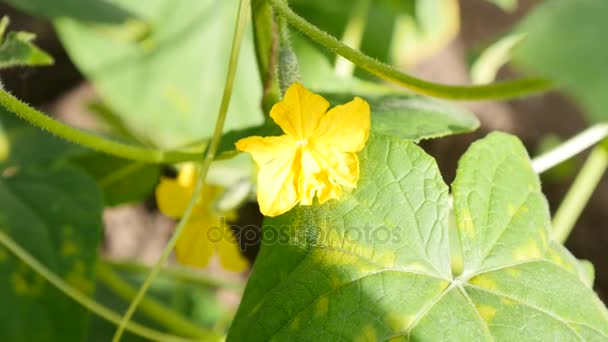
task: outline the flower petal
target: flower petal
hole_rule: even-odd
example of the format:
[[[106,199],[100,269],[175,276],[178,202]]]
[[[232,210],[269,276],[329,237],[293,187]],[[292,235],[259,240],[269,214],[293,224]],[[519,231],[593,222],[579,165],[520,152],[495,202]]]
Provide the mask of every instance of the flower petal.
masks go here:
[[[207,236],[207,230],[211,227],[205,226],[214,224],[211,222],[206,222],[200,219],[191,219],[186,224],[176,244],[176,255],[178,260],[181,264],[198,267],[204,267],[208,265],[209,260],[213,253],[213,247]],[[219,227],[219,221],[217,223]]]
[[[224,226],[224,231],[223,238],[215,244],[219,257],[220,263],[225,269],[237,272],[245,270],[248,266],[248,260],[241,254],[239,245],[229,227]]]
[[[258,202],[260,206],[260,211],[266,216],[277,216],[291,209],[296,205],[298,200],[297,191],[297,180],[300,170],[300,160],[295,156],[298,154],[294,139],[289,136],[285,135],[278,137],[251,137],[239,140],[236,144],[237,149],[250,153],[257,164],[259,169],[258,174]]]
[[[324,172],[323,176],[327,179],[322,183],[324,184],[323,188],[319,190],[317,194],[320,205],[331,199],[339,199],[342,193],[342,189],[340,184],[331,181],[328,174]]]
[[[298,188],[300,205],[311,205],[316,194],[321,191],[324,186],[318,177],[321,171],[321,167],[308,148],[304,146],[301,153],[301,171],[298,178]]]
[[[160,182],[155,191],[157,203],[160,211],[167,216],[174,218],[178,218],[182,216],[187,207],[189,201],[192,195],[192,189],[182,186],[177,180],[165,177],[161,177]]]
[[[339,152],[335,150],[324,148],[317,148],[316,146],[310,150],[312,150],[315,157],[325,172],[327,173],[329,180],[335,183],[352,188],[355,188],[359,177],[359,161],[357,155],[351,152]]]
[[[370,108],[368,103],[359,97],[355,97],[352,101],[345,104],[337,106],[328,111],[321,119],[312,139],[316,145],[321,145],[330,146],[334,149],[341,152],[357,152],[363,149],[368,138],[370,127]]]
[[[177,180],[183,187],[190,188],[193,192],[195,187],[198,175],[196,165],[193,163],[186,163],[180,168]]]
[[[299,139],[305,139],[311,136],[315,131],[321,118],[326,112],[329,107],[329,103],[321,96],[311,92],[298,83],[294,83],[288,88],[283,99],[272,107],[270,114],[271,118],[282,128],[285,133]]]

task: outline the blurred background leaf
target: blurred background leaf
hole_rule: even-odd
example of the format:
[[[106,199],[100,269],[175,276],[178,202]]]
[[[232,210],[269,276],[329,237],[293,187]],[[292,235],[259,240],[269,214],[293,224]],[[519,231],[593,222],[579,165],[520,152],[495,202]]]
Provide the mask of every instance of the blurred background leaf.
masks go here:
[[[60,167],[49,169],[22,169],[7,177],[6,171],[0,180],[0,227],[25,249],[77,290],[91,296],[95,291],[94,268],[101,239],[101,196],[95,182],[82,172],[70,168]],[[5,309],[0,312],[0,341],[81,341],[87,336],[89,312],[79,304],[62,294],[4,249],[0,247],[0,299]]]
[[[10,20],[6,16],[0,19],[0,69],[17,66],[41,66],[53,64],[53,58],[48,54],[32,43],[35,38],[34,34],[27,32],[6,32]]]
[[[76,65],[93,83],[101,94],[105,102],[137,136],[143,136],[161,147],[176,147],[209,136],[213,128],[224,82],[233,29],[237,1],[154,0],[146,1],[110,1],[137,15],[139,21],[130,20],[120,25],[111,26],[90,24],[74,18],[63,17],[56,20],[56,27],[67,50]],[[260,104],[261,91],[250,38],[245,40],[243,47],[231,104],[226,125],[227,129],[242,128],[262,123]]]
[[[608,1],[602,0],[573,1],[568,0],[556,0],[542,3],[519,25],[518,32],[527,33],[527,38],[513,51],[516,64],[534,73],[556,81],[583,106],[592,121],[601,121],[608,119],[608,98],[607,94],[608,82],[605,71],[608,60],[608,46],[602,43],[608,34]]]
[[[87,153],[73,158],[72,161],[80,168],[96,179],[103,192],[104,201],[107,206],[115,206],[121,204],[140,201],[144,201],[152,194],[160,175],[160,165],[148,164],[126,160],[98,153]]]
[[[446,46],[455,36],[459,30],[459,8],[457,0],[409,0],[403,1],[384,0],[372,2],[367,18],[368,24],[362,38],[360,50],[367,54],[384,62],[390,63],[404,67],[408,67],[434,54]],[[296,0],[291,2],[293,9],[308,20],[336,37],[342,37],[347,22],[351,13],[352,1],[343,0],[339,1],[316,1]],[[366,78],[372,77],[367,73],[358,69],[356,76]],[[323,51],[332,60],[336,58],[329,52]],[[299,57],[301,52],[296,48]]]
[[[39,166],[46,167],[50,164],[54,164],[61,163],[64,159],[83,152],[80,147],[69,143],[30,125],[2,107],[0,107],[0,123],[2,126],[0,133],[0,141],[2,141],[4,158],[0,159],[0,171],[4,171],[8,168],[18,169],[31,167],[34,168]]]
[[[407,13],[401,14],[396,18],[394,35],[392,41],[391,54],[391,58],[394,64],[405,67],[410,67],[421,61],[434,55],[446,47],[456,36],[460,29],[460,15],[459,4],[457,0],[417,0],[414,15]]]
[[[70,17],[81,21],[112,24],[121,23],[130,18],[132,18],[133,14],[120,7],[105,0],[55,0],[51,1],[45,0],[2,0],[13,6],[33,15],[40,16],[52,19],[63,17]]]
[[[234,314],[234,308],[230,308],[223,303],[218,302],[217,289],[211,285],[207,286],[200,283],[193,283],[177,278],[161,274],[152,285],[146,297],[154,300],[169,309],[187,319],[198,326],[223,333]],[[129,303],[125,297],[117,296],[118,291],[103,280],[101,275],[98,282],[98,288],[96,299],[118,312],[125,312]],[[107,322],[95,316],[91,321],[91,330],[96,332],[90,335],[89,341],[110,341],[116,328],[113,324]],[[177,331],[173,331],[162,323],[155,320],[141,309],[134,315],[134,321],[139,322],[153,328],[170,333],[181,333]],[[143,281],[145,274],[126,269],[115,272],[125,282],[136,290]],[[140,337],[127,333],[123,341],[146,341]],[[107,267],[107,265],[100,265],[100,267]]]
[[[22,122],[0,108],[0,119],[3,125],[2,139],[9,152],[7,158],[0,162],[0,227],[31,254],[81,292],[92,295],[95,289],[94,268],[102,235],[101,213],[102,207],[101,194],[94,180],[84,173],[61,162],[61,158],[74,151],[64,142]],[[78,304],[56,290],[7,251],[0,246],[0,299],[5,309],[0,311],[0,341],[81,341],[86,338],[89,312]]]
[[[525,34],[511,33],[499,39],[483,50],[472,63],[470,72],[471,76],[471,81],[476,84],[485,84],[493,82],[500,69],[511,60],[513,49],[525,38]]]

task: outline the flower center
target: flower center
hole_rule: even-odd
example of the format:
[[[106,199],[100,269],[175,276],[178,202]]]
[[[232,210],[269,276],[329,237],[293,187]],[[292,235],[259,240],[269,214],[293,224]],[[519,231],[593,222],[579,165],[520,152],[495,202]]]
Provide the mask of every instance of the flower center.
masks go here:
[[[295,145],[299,147],[304,146],[308,144],[308,140],[306,139],[300,139],[302,140],[297,140]]]

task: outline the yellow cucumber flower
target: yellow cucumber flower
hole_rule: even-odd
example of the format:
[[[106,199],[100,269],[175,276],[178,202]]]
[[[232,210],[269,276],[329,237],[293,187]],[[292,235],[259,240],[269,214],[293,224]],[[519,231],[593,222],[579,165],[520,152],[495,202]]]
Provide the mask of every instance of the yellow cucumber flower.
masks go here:
[[[201,197],[195,205],[192,214],[176,244],[176,255],[179,262],[186,265],[201,267],[207,266],[212,255],[218,253],[220,264],[225,268],[232,271],[244,271],[248,265],[247,260],[241,255],[238,243],[235,239],[230,228],[217,212],[213,208],[213,203],[221,192],[221,187],[205,185]],[[177,219],[183,216],[195,188],[197,173],[194,164],[186,164],[180,171],[176,179],[162,177],[160,182],[156,189],[156,197],[158,206],[161,212],[167,216]],[[224,217],[231,214],[224,212]]]
[[[363,149],[369,135],[370,123],[370,109],[368,103],[357,96],[350,102],[335,107],[327,111],[330,105],[322,96],[312,93],[298,83],[294,83],[287,90],[283,99],[272,107],[270,117],[281,127],[285,134],[281,136],[264,137],[254,136],[239,140],[236,144],[237,149],[251,154],[258,167],[258,191],[257,196],[261,212],[266,216],[275,216],[285,213],[297,204],[310,205],[316,195],[320,203],[339,198],[342,192],[342,187],[355,188],[359,177],[359,162],[356,153]]]

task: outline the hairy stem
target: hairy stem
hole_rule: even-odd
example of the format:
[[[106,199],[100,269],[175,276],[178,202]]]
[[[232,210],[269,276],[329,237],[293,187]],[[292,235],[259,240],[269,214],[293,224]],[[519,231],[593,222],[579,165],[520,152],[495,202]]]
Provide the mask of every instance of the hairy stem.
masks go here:
[[[4,231],[0,229],[0,245],[4,246],[9,251],[43,278],[60,291],[81,305],[100,317],[112,323],[117,324],[121,321],[119,314],[104,306],[73,288],[57,275],[41,263],[25,250],[15,241],[7,235]],[[167,334],[154,330],[133,322],[126,325],[126,329],[132,333],[153,341],[172,341],[176,342],[183,341],[192,341]]]
[[[240,0],[236,26],[233,38],[230,58],[223,95],[219,110],[213,137],[201,166],[199,176],[194,193],[184,214],[170,240],[164,250],[159,260],[152,269],[137,293],[126,312],[114,336],[113,341],[118,342],[121,337],[125,327],[134,313],[149,287],[160,271],[171,253],[189,218],[196,203],[200,197],[208,171],[218,149],[231,97],[239,54],[243,36],[246,27],[248,11],[250,8],[250,0]]]
[[[599,183],[608,166],[608,151],[604,145],[600,144],[593,149],[573,183],[553,218],[552,233],[555,240],[561,243],[566,241],[574,226]]]
[[[293,26],[318,43],[349,60],[361,68],[384,79],[394,82],[416,93],[434,97],[456,100],[483,100],[515,98],[549,90],[553,87],[551,82],[543,79],[535,78],[530,78],[484,85],[465,86],[459,85],[444,85],[423,80],[401,72],[389,65],[351,48],[307,21],[291,10],[284,0],[268,0],[277,13],[283,17]]]
[[[92,134],[70,126],[53,119],[16,98],[5,90],[0,88],[0,104],[10,111],[37,127],[47,131],[70,142],[74,143],[108,154],[118,157],[148,163],[166,163],[168,164],[186,161],[202,160],[202,152],[196,152],[166,151],[165,150],[153,149],[126,144],[115,141]]]

